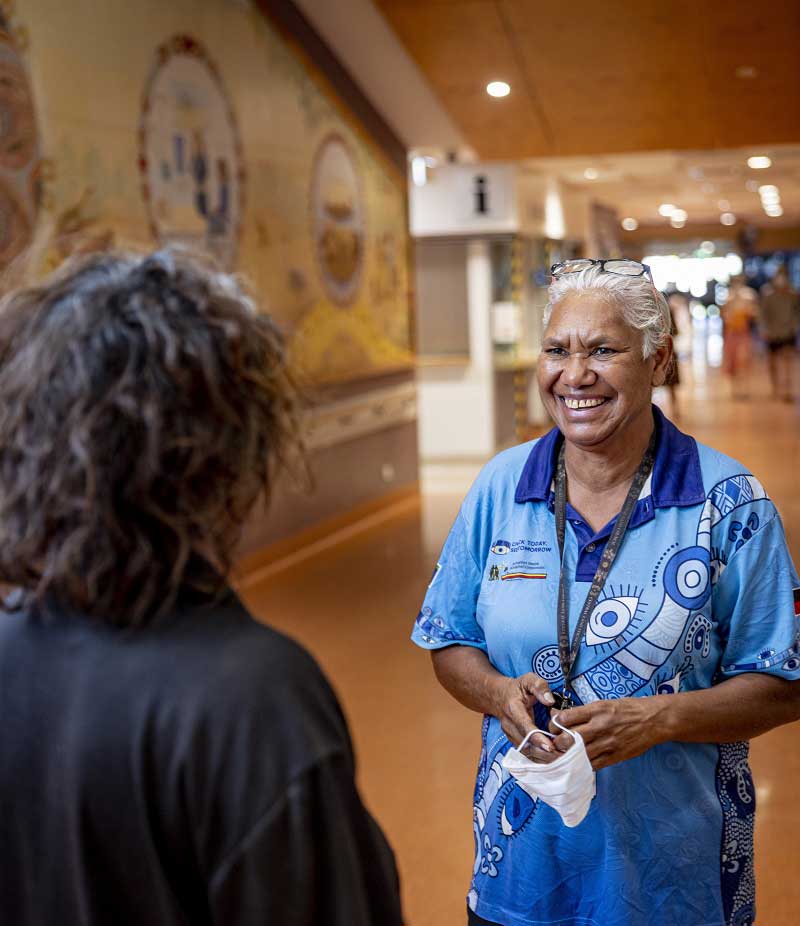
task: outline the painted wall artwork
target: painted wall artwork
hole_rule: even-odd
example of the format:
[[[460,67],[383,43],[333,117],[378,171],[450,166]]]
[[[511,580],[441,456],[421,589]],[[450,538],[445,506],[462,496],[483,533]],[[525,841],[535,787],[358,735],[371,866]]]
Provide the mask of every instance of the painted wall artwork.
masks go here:
[[[22,54],[5,13],[0,13],[0,269],[5,268],[30,244],[41,199],[41,168],[40,143],[32,91]]]
[[[226,268],[233,269],[236,259],[242,209],[244,172],[240,142],[234,113],[215,65],[201,44],[190,36],[177,35],[158,48],[154,67],[145,90],[139,136],[143,194],[147,207],[153,235],[162,243],[180,243],[209,252]]]
[[[344,304],[352,302],[361,282],[364,261],[365,229],[364,203],[355,161],[344,138],[339,133],[332,133],[324,139],[319,148],[313,166],[311,185],[312,232],[318,268],[326,292],[334,302]]]
[[[83,0],[93,28],[83,29],[72,5],[59,0],[15,0],[14,16],[21,15],[32,41],[25,57],[36,93],[44,164],[43,197],[32,249],[39,252],[32,274],[51,269],[76,251],[153,246],[177,241],[206,251],[247,279],[261,307],[273,315],[286,335],[291,362],[301,382],[313,387],[363,382],[366,392],[376,377],[412,371],[405,170],[387,156],[329,83],[255,5],[224,0],[139,0]],[[39,144],[30,93],[12,43],[0,36],[0,213],[0,261],[22,246],[35,217]]]

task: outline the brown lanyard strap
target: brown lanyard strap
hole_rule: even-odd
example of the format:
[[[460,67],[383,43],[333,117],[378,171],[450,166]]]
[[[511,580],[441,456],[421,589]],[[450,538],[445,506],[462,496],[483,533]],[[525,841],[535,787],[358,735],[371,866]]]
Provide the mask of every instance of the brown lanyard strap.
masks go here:
[[[567,582],[565,574],[564,561],[566,522],[567,480],[565,461],[565,446],[563,441],[558,456],[555,478],[555,512],[556,528],[561,564],[557,608],[559,657],[564,679],[565,707],[571,703],[571,675],[589,619],[609,574],[625,535],[635,506],[644,485],[653,467],[655,458],[656,435],[655,428],[652,437],[633,479],[628,493],[602,555],[574,632],[571,645],[569,638]]]

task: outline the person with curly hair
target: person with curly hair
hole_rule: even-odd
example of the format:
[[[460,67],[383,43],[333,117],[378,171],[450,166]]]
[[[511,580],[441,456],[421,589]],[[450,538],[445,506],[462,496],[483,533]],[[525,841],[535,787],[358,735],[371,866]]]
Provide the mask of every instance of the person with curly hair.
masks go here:
[[[315,662],[301,647],[252,618],[227,583],[237,539],[255,502],[269,496],[278,468],[292,462],[298,444],[294,395],[279,332],[233,279],[179,253],[163,251],[147,257],[108,254],[72,262],[46,283],[10,294],[0,308],[0,581],[13,588],[0,615],[0,908],[4,922],[27,926],[55,923],[113,926],[280,923],[284,926],[393,926],[402,922],[392,851],[356,791],[350,734],[336,698]]]

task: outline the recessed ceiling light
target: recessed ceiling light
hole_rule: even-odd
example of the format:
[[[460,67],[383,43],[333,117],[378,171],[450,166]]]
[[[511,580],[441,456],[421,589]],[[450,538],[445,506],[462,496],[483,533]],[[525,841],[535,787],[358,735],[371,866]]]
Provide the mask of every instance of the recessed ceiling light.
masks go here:
[[[750,192],[757,192],[759,188],[759,181],[752,179],[745,182],[745,188]]]
[[[730,207],[730,202],[726,199],[720,199],[717,204],[721,212],[729,211]]]
[[[688,214],[685,210],[681,209],[675,208],[671,214],[670,218],[672,222],[684,222],[688,219]]]
[[[673,213],[676,208],[673,204],[667,203],[663,203],[658,207],[658,211],[661,216],[666,217],[670,217]]]
[[[507,82],[501,81],[492,81],[486,85],[486,91],[491,97],[500,98],[508,96],[510,94],[511,88]]]
[[[725,212],[720,215],[720,223],[726,226],[733,226],[736,222],[736,216],[731,212]]]
[[[758,192],[762,197],[770,195],[778,194],[779,191],[777,186],[773,184],[766,184],[758,186]]]
[[[674,218],[670,220],[671,227],[678,229],[681,229],[685,227],[685,220],[675,220]]]
[[[592,181],[597,179],[599,175],[598,171],[595,169],[590,167],[584,171],[583,175],[586,180]]]
[[[763,206],[776,205],[780,203],[780,197],[778,193],[773,194],[765,194],[761,196],[761,202]]]
[[[638,222],[635,218],[631,217],[627,217],[622,220],[621,225],[624,230],[629,231],[635,231],[638,227]]]
[[[764,210],[767,215],[771,217],[779,217],[783,215],[783,210],[780,204],[765,206]]]
[[[771,159],[767,156],[752,156],[748,158],[747,163],[748,167],[755,169],[765,169],[770,167],[772,163]]]
[[[735,70],[735,75],[741,79],[753,79],[758,76],[758,71],[756,67],[751,65],[740,65]]]

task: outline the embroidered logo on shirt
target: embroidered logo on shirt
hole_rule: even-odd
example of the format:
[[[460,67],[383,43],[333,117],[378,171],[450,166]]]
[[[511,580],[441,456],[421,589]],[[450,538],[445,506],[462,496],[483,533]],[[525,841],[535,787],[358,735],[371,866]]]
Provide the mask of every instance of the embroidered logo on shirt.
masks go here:
[[[491,547],[491,552],[497,555],[505,555],[509,553],[550,553],[553,547],[546,541],[540,541],[527,539],[511,541],[503,539],[498,539]]]
[[[509,567],[505,567],[500,577],[502,581],[517,579],[547,579],[547,572],[537,563],[525,562],[516,562]]]

